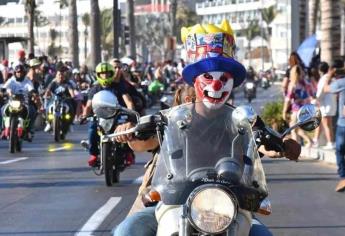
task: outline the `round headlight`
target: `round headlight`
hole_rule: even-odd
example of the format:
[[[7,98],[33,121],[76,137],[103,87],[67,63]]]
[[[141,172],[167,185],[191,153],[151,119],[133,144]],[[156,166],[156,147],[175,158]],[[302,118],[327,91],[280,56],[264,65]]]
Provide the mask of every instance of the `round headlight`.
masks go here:
[[[21,104],[20,101],[15,100],[11,100],[13,101],[10,101],[10,106],[14,109],[19,109]]]
[[[191,194],[189,201],[189,219],[191,224],[198,230],[205,233],[210,234],[216,234],[220,233],[224,231],[229,227],[233,220],[236,216],[237,212],[237,206],[236,202],[233,197],[222,189],[215,187],[205,187],[207,188],[198,189]]]

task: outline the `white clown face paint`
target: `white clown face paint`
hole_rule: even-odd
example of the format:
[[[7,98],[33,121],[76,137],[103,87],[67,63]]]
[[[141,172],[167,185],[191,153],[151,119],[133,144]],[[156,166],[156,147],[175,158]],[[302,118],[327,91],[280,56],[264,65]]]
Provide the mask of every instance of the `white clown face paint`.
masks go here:
[[[199,75],[196,79],[195,82],[196,95],[199,101],[203,102],[207,108],[212,109],[217,109],[221,107],[228,99],[232,90],[233,86],[233,79],[231,74],[226,72],[210,72]]]

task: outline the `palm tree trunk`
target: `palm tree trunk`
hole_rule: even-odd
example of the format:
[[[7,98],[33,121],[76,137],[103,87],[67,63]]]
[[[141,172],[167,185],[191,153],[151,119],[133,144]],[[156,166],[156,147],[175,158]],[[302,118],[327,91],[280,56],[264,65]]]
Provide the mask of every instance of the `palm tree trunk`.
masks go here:
[[[69,37],[70,37],[69,42],[69,48],[71,49],[70,53],[71,53],[72,62],[74,67],[79,67],[79,48],[78,41],[79,43],[78,36],[78,22],[77,13],[76,0],[69,0],[69,29],[71,29],[71,33]]]
[[[321,15],[321,29],[322,33],[321,46],[321,60],[332,64],[332,61],[340,56],[340,48],[341,42],[340,44],[341,32],[340,33],[341,25],[341,9],[339,1],[329,0],[321,0],[321,7],[322,10]]]
[[[27,14],[28,18],[28,27],[29,45],[28,43],[29,49],[29,53],[34,53],[34,28],[35,10],[35,5],[36,7],[35,1],[30,1],[28,6],[28,10]]]
[[[86,63],[87,57],[87,52],[88,50],[87,45],[88,31],[86,26],[85,25],[84,36],[84,63]]]
[[[92,0],[90,1],[91,5],[91,28],[90,32],[91,36],[91,64],[92,68],[95,68],[98,63],[101,62],[101,37],[100,16],[100,12],[99,7],[98,0]]]
[[[307,24],[307,18],[306,14],[307,6],[307,0],[300,0],[299,3],[299,12],[300,32],[299,39],[300,43],[303,42],[306,37],[307,31],[306,32]]]
[[[135,28],[134,8],[134,2],[133,0],[129,0],[127,1],[128,7],[127,9],[128,13],[128,23],[130,31],[130,55],[135,61],[136,59],[136,41],[135,37],[136,33]]]
[[[317,21],[317,17],[319,10],[320,0],[309,0],[308,7],[308,36],[315,34],[316,30]]]

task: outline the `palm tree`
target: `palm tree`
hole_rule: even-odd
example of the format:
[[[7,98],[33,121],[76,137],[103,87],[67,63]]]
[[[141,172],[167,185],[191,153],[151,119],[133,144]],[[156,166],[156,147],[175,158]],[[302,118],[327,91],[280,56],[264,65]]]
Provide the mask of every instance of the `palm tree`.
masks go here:
[[[55,0],[55,2],[59,3],[60,14],[59,15],[60,26],[59,39],[59,44],[61,47],[62,31],[61,29],[62,25],[62,12],[61,14],[62,9],[66,8],[67,6],[68,8],[68,0]]]
[[[317,20],[318,11],[319,13],[320,0],[309,0],[308,7],[308,36],[315,34],[316,30]]]
[[[332,0],[322,0],[321,3],[320,9],[322,9],[321,16],[321,29],[322,33],[321,46],[321,60],[330,63],[336,58],[340,56],[341,34],[341,2]]]
[[[48,47],[48,52],[47,52],[49,56],[53,58],[62,53],[62,50],[61,46],[57,47],[55,45],[56,38],[58,37],[58,32],[54,29],[50,29],[49,35],[51,40],[51,44]]]
[[[101,13],[101,26],[102,32],[101,41],[102,49],[107,51],[109,56],[111,54],[113,46],[113,21],[113,13],[111,8],[108,9],[104,9]]]
[[[245,34],[247,41],[248,39],[248,44],[247,53],[249,60],[249,64],[251,67],[251,42],[255,37],[260,35],[261,30],[257,20],[252,20],[244,31],[244,36]]]
[[[275,5],[270,6],[270,7],[262,9],[261,13],[262,19],[265,22],[266,26],[265,30],[265,34],[264,38],[267,40],[270,54],[271,61],[272,67],[273,69],[273,59],[271,45],[271,39],[272,31],[270,25],[273,21],[277,15],[278,12]]]
[[[91,64],[92,68],[95,68],[97,64],[101,61],[101,30],[99,26],[100,26],[100,12],[99,7],[98,0],[92,0],[90,1],[91,7],[91,55]]]
[[[78,41],[79,43],[78,36],[78,18],[77,11],[76,0],[69,0],[68,4],[69,6],[69,29],[71,29],[70,39],[68,40],[69,42],[69,48],[71,49],[71,53],[72,63],[74,67],[79,67],[79,46]]]
[[[28,47],[29,45],[29,53],[34,53],[34,28],[35,12],[36,6],[37,8],[36,1],[34,0],[26,0],[25,3],[25,11],[28,18],[28,28],[29,42]]]
[[[84,30],[84,59],[86,62],[87,58],[87,50],[88,52],[87,46],[88,32],[88,28],[90,25],[90,15],[87,13],[85,13],[82,17],[82,21],[84,25],[85,29]]]

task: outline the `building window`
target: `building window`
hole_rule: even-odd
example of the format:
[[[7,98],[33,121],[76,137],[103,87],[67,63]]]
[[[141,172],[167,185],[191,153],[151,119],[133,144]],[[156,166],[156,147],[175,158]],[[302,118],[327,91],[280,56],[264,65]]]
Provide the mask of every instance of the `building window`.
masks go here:
[[[16,23],[19,24],[23,23],[23,18],[16,18]]]
[[[8,18],[8,24],[12,24],[16,21],[15,20],[14,18]]]

